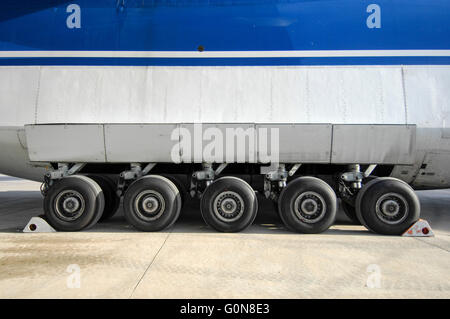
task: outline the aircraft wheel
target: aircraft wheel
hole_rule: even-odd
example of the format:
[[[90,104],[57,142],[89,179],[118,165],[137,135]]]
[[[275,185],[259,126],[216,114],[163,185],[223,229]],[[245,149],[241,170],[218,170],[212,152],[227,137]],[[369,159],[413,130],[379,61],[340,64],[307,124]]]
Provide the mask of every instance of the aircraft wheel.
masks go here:
[[[356,208],[357,216],[368,229],[376,233],[388,235],[400,235],[419,219],[420,213],[420,203],[418,198],[413,189],[406,183],[400,180],[393,178],[378,178],[368,183],[358,194],[356,201]]]
[[[123,199],[124,207],[124,214],[127,221],[136,228],[142,231],[159,231],[167,228],[174,224],[179,216],[181,208],[181,198],[180,193],[175,184],[165,177],[156,175],[149,175],[141,178],[132,183],[128,188]]]
[[[116,191],[116,186],[113,181],[113,180],[106,176],[102,175],[86,175],[95,181],[101,188],[103,192],[105,199],[105,205],[103,213],[98,222],[102,222],[107,220],[114,216],[118,209],[120,205],[120,197],[117,196]]]
[[[360,220],[356,211],[356,207],[341,199],[341,206],[346,216],[356,225],[365,225]],[[376,179],[379,177],[373,176],[369,176],[365,178],[364,177],[363,183],[364,181],[364,186],[371,181]]]
[[[272,202],[276,213],[279,218],[283,223],[286,229],[291,230],[289,231],[294,231],[291,227],[285,224],[284,223],[280,213],[279,206],[279,199],[277,200]]]
[[[65,177],[58,181],[49,189],[47,194],[44,199],[44,210],[46,219],[51,226],[59,231],[79,231],[93,226],[100,218],[104,209],[105,201],[102,190],[98,184],[93,180],[85,176],[79,175]]]
[[[175,184],[180,193],[181,198],[182,202],[182,206],[187,201],[188,195],[187,187],[186,187],[185,183],[177,177],[173,175],[165,174],[161,174],[161,176],[165,177]]]
[[[279,210],[281,219],[288,229],[296,232],[307,233],[320,233],[328,229],[334,223],[337,209],[337,200],[336,195],[332,188],[325,182],[315,177],[299,177],[289,183],[283,190],[280,195],[279,202]]]
[[[226,176],[218,179],[208,186],[202,195],[200,207],[202,216],[206,224],[218,231],[223,232],[238,232],[244,230],[252,224],[257,214],[258,204],[256,194],[249,184],[243,180],[235,177]]]

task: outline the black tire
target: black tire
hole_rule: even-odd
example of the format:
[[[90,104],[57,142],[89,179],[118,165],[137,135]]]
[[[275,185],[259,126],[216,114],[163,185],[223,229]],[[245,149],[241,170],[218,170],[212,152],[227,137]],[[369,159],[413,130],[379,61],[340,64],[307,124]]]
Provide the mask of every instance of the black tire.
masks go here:
[[[376,178],[366,183],[358,193],[356,197],[355,204],[355,208],[356,216],[361,225],[365,226],[368,230],[369,228],[367,224],[364,220],[361,214],[361,209],[358,207],[360,207],[361,199],[364,195],[367,190],[374,184],[385,178],[390,178],[388,177],[379,177],[381,178]]]
[[[279,206],[280,217],[287,228],[292,231],[311,234],[316,233],[320,233],[328,229],[335,221],[337,209],[337,200],[336,195],[332,188],[325,182],[315,177],[299,177],[289,183],[282,191],[278,202]],[[300,207],[307,204],[311,209],[311,213],[304,212],[309,207]]]
[[[366,227],[373,232],[386,235],[400,235],[406,231],[409,227],[419,219],[420,215],[420,203],[418,198],[413,189],[406,182],[393,178],[379,178],[368,183],[362,191],[357,195],[356,205],[357,215]]]
[[[355,204],[353,205],[341,199],[341,206],[346,216],[356,225],[364,225],[363,223],[358,216],[356,209],[356,201],[355,199]],[[377,179],[379,177],[373,176],[369,176],[363,179],[363,187],[373,180]],[[362,189],[360,192],[363,191]]]
[[[277,215],[278,216],[280,220],[283,224],[286,229],[290,231],[295,232],[290,226],[285,224],[281,216],[279,206],[279,198],[277,201],[273,201],[273,205]]]
[[[128,188],[123,199],[124,209],[124,214],[127,221],[138,230],[150,232],[159,231],[167,228],[173,225],[179,216],[181,208],[181,198],[180,193],[175,184],[165,177],[156,175],[147,175],[133,182]],[[143,209],[146,201],[148,205],[154,205],[154,207],[146,207],[147,210]]]
[[[114,216],[114,214],[118,211],[120,204],[120,197],[116,193],[116,186],[111,178],[103,175],[86,175],[95,181],[101,188],[103,192],[105,199],[105,205],[104,210],[98,222],[102,222],[107,220]]]
[[[187,188],[185,183],[177,177],[173,175],[165,174],[161,174],[161,176],[165,177],[171,181],[173,183],[174,183],[178,190],[179,190],[182,202],[182,205],[184,205],[188,198],[188,193]]]
[[[360,223],[364,226],[369,230],[370,230],[361,213],[360,204],[361,206],[361,199],[364,195],[367,190],[373,185],[383,180],[396,180],[401,182],[407,185],[409,185],[404,182],[398,179],[390,177],[375,177],[365,184],[364,185],[362,189],[358,192],[355,202],[355,207],[356,215]]]
[[[86,176],[78,175],[74,175],[63,178],[55,183],[48,191],[44,199],[44,211],[47,222],[54,228],[59,231],[78,231],[89,228],[96,224],[100,218],[104,209],[105,201],[103,193],[99,185],[94,181]],[[68,211],[75,208],[74,205],[79,207],[72,212]],[[66,207],[70,204],[69,208]]]
[[[341,206],[344,213],[350,220],[352,224],[357,225],[361,225],[361,223],[357,217],[356,212],[356,208],[344,200],[341,200]]]
[[[256,195],[254,191],[248,183],[241,179],[229,176],[225,176],[218,179],[208,186],[202,195],[200,206],[202,216],[206,224],[218,231],[223,232],[238,232],[243,230],[250,226],[256,218],[258,207],[258,203]],[[225,211],[229,208],[230,212]]]

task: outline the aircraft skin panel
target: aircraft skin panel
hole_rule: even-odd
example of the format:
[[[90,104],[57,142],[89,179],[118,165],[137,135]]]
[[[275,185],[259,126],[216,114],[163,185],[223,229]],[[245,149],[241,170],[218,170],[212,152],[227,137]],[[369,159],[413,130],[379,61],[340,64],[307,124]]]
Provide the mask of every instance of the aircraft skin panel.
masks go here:
[[[415,125],[380,125],[300,124],[204,123],[200,126],[194,123],[162,124],[148,124],[42,124],[25,126],[29,159],[34,162],[49,162],[72,163],[82,162],[97,163],[126,163],[135,162],[168,163],[266,163],[266,145],[262,143],[250,143],[261,138],[263,130],[272,139],[272,129],[276,128],[279,141],[278,160],[282,163],[349,164],[347,163],[409,165],[414,164],[416,138]],[[239,129],[238,137],[240,141],[247,135],[249,139],[248,146],[238,154],[230,153],[226,145],[217,146],[218,150],[213,155],[207,152],[210,141],[203,140],[199,145],[182,143],[189,137],[202,136],[210,129],[227,138]],[[201,153],[196,153],[196,148],[201,149]]]
[[[443,133],[447,132],[450,127],[450,70],[450,66],[445,67],[413,67],[403,68],[405,83],[405,102],[407,107],[408,119],[408,123],[421,123],[422,127],[434,128],[438,127],[444,129]]]
[[[381,68],[377,67],[351,68],[261,67],[204,67],[200,68],[184,67],[122,67],[118,68],[69,66],[65,67],[42,67],[40,71],[40,86],[37,104],[36,123],[165,123],[198,122],[223,123],[230,122],[285,123],[406,124],[406,120],[402,88],[401,67]]]
[[[34,123],[35,119],[35,112],[32,110],[35,108],[38,96],[38,87],[40,72],[39,67],[0,67],[0,126],[16,126],[23,125],[26,123]]]

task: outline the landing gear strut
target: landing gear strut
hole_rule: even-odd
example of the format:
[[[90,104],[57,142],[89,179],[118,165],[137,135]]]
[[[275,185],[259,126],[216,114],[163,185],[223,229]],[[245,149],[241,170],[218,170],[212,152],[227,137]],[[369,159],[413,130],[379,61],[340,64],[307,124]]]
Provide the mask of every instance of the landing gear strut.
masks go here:
[[[366,182],[367,183],[377,177],[370,176],[370,175],[376,167],[376,165],[369,165],[365,172],[360,171],[360,165],[356,164],[348,165],[348,171],[341,174],[338,179],[339,188],[339,193],[341,200],[341,206],[346,216],[356,225],[361,225],[362,223],[358,218],[356,212],[355,203],[357,194]]]

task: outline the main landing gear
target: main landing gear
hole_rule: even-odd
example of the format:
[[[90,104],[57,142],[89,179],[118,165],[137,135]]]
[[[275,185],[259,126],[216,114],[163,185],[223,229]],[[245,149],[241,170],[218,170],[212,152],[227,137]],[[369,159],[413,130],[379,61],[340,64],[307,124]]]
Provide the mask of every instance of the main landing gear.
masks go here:
[[[345,213],[354,223],[363,225],[372,232],[388,235],[401,235],[412,225],[419,220],[420,214],[420,202],[414,190],[405,182],[395,178],[387,177],[373,177],[359,171],[359,165],[355,166],[351,166],[356,170],[341,175],[340,186],[339,188],[342,206]]]
[[[132,163],[129,171],[124,171],[114,180],[107,175],[99,174],[82,174],[83,164],[60,164],[57,170],[47,173],[43,187],[45,216],[50,226],[60,231],[77,231],[90,228],[98,222],[111,218],[118,209],[122,197],[125,218],[129,224],[141,231],[160,231],[172,226],[178,218],[183,204],[188,194],[200,198],[200,212],[207,225],[220,232],[238,232],[244,230],[252,224],[258,212],[258,201],[255,192],[249,183],[235,176],[222,176],[227,164],[220,164],[215,170],[211,164],[204,163],[201,170],[192,173],[190,186],[187,190],[185,184],[170,174],[159,175],[150,173],[156,164],[150,163],[144,167],[137,163]],[[339,197],[345,212],[353,221],[376,233],[390,235],[400,235],[420,218],[420,205],[417,196],[408,184],[398,179],[387,177],[378,178],[370,175],[375,165],[370,166],[362,173],[359,165],[349,165],[348,170],[337,177],[336,191],[325,181],[317,177],[308,176],[294,177],[301,164],[293,164],[287,172],[285,164],[280,165],[261,168],[261,173],[264,177],[264,195],[274,201],[279,217],[288,230],[299,233],[314,234],[326,231],[335,221]]]

